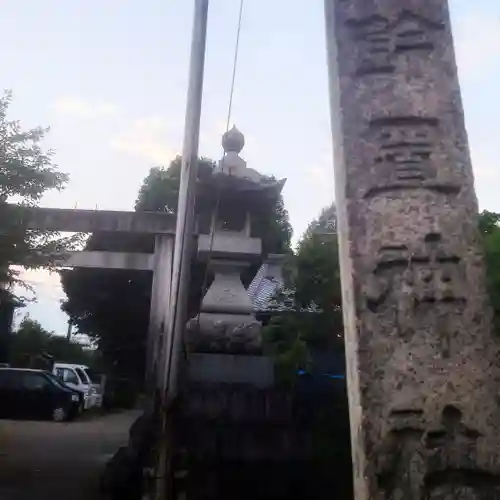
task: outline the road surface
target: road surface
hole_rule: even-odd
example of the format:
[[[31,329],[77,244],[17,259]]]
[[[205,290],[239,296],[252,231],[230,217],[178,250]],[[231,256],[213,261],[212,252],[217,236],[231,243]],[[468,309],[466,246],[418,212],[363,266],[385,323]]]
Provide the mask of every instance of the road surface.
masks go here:
[[[99,498],[97,487],[101,471],[106,463],[117,450],[128,442],[128,430],[135,419],[141,414],[137,411],[130,411],[89,419],[84,419],[62,424],[49,422],[0,420],[0,500],[95,500]]]

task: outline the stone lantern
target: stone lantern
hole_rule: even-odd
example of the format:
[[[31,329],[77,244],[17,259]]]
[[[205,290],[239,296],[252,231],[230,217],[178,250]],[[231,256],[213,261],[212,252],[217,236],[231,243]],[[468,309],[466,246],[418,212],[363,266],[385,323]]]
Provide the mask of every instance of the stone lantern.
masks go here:
[[[199,180],[197,198],[202,214],[199,220],[198,258],[206,261],[210,255],[209,266],[215,277],[202,301],[199,315],[188,322],[185,339],[189,353],[203,354],[203,359],[210,364],[217,360],[217,372],[221,371],[221,363],[228,362],[227,357],[222,360],[221,356],[236,356],[241,373],[237,374],[231,369],[231,375],[226,374],[234,381],[257,369],[266,377],[272,372],[272,367],[266,359],[261,356],[261,323],[256,320],[251,299],[241,280],[241,273],[252,264],[260,262],[263,256],[262,237],[255,223],[261,216],[265,216],[280,194],[285,182],[267,178],[248,166],[239,155],[245,144],[244,135],[234,127],[223,135],[222,143],[225,153],[223,158],[210,176]],[[200,371],[198,362],[194,377],[206,380],[207,374],[206,366]],[[253,369],[240,369],[250,363]],[[237,360],[233,359],[230,363],[234,369]]]

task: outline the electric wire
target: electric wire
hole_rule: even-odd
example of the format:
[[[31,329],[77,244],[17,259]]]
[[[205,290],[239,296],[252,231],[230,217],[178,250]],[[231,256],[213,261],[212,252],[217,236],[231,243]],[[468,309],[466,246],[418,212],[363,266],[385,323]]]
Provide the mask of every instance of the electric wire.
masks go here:
[[[228,104],[228,110],[225,133],[228,132],[231,121],[234,96],[238,64],[241,33],[244,6],[245,0],[240,0],[240,4],[237,28],[231,82]],[[213,222],[212,222],[210,230],[210,240],[207,258],[206,268],[204,273],[204,277],[201,290],[201,301],[208,290],[208,281],[210,270],[210,265],[212,261],[213,250],[215,238],[215,233],[220,203],[220,193],[221,195],[220,182],[216,182],[216,197]],[[200,318],[201,310],[197,312],[196,327],[199,330],[200,322]],[[222,161],[225,156],[225,152],[222,153]]]

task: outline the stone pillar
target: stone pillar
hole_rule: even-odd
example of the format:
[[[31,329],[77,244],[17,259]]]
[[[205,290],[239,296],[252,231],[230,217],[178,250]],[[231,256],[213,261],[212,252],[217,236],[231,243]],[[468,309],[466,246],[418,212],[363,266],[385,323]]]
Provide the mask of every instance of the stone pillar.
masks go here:
[[[155,238],[155,247],[150,312],[150,316],[148,332],[147,355],[146,363],[148,383],[153,384],[159,388],[161,374],[158,369],[158,364],[162,358],[165,343],[161,336],[163,329],[162,325],[166,320],[166,315],[169,311],[174,237],[170,235],[157,235]]]
[[[355,490],[357,499],[500,498],[499,459],[499,393],[498,346],[492,327],[486,289],[480,237],[476,227],[477,207],[446,0],[325,0],[337,201]]]
[[[0,363],[9,363],[10,359],[10,354],[12,331],[12,327],[16,305],[12,297],[5,289],[1,288],[0,291]]]

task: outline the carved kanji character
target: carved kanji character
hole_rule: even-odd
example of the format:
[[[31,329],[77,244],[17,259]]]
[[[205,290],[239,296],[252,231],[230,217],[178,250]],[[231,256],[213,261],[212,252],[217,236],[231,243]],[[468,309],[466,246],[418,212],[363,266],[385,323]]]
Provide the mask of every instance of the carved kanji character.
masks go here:
[[[434,36],[435,32],[443,28],[443,24],[429,20],[417,14],[405,10],[392,22],[384,16],[376,15],[361,19],[348,21],[347,26],[351,28],[355,39],[360,45],[360,55],[357,71],[358,75],[394,73],[399,55],[405,52],[418,51],[430,52],[435,48]]]

